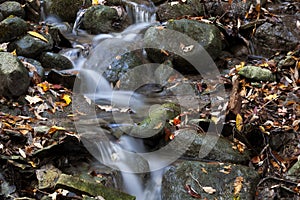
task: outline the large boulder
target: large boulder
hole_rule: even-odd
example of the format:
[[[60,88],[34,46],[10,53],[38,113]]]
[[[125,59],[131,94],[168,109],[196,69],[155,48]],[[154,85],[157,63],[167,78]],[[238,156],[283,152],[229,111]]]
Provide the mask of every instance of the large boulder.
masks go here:
[[[16,97],[21,95],[26,92],[30,83],[30,79],[28,73],[28,71],[20,61],[17,57],[7,52],[0,52],[0,96],[12,97]]]
[[[77,13],[82,7],[86,7],[91,6],[91,0],[45,0],[45,4],[46,10],[45,8],[46,15],[54,15],[58,17],[63,21],[69,22],[70,23],[74,23],[77,15]]]
[[[166,60],[172,60],[175,69],[183,73],[188,73],[195,72],[194,65],[186,61],[193,60],[197,62],[201,59],[202,64],[205,65],[205,62],[210,63],[211,59],[215,59],[220,55],[222,48],[222,42],[221,33],[215,25],[200,22],[193,20],[182,19],[180,20],[171,20],[166,24],[166,28],[163,29],[159,27],[151,27],[146,31],[144,39],[145,44],[147,53],[148,57],[155,62],[160,63],[164,62]],[[206,58],[210,56],[211,58]]]
[[[70,60],[66,57],[62,55],[56,53],[48,52],[43,52],[39,58],[39,60],[44,68],[47,69],[55,69],[60,70],[71,69],[73,68],[73,64],[72,64],[71,60]]]
[[[93,6],[87,9],[86,13],[84,15],[83,19],[83,23],[84,29],[86,29],[89,33],[94,34],[105,33],[114,32],[118,32],[124,29],[128,24],[125,19],[121,16],[119,16],[118,11],[114,8],[110,8],[112,7],[101,5],[97,5],[99,6]]]
[[[269,57],[273,55],[277,52],[281,52],[285,53],[296,48],[300,43],[300,36],[299,31],[296,24],[297,16],[295,20],[295,15],[290,16],[286,16],[282,19],[282,23],[274,23],[266,22],[257,28],[254,37],[254,48],[256,51],[255,53],[262,56]],[[300,17],[297,18],[300,20]]]
[[[255,198],[255,190],[259,180],[259,174],[253,169],[249,167],[240,165],[233,165],[229,163],[219,163],[215,162],[211,163],[207,163],[194,161],[183,161],[182,163],[171,167],[164,173],[162,183],[162,199],[167,200],[193,200],[197,197],[200,199],[217,199],[221,200],[236,199],[251,200]]]
[[[13,40],[20,36],[24,35],[28,29],[28,26],[26,22],[22,19],[18,17],[13,17],[11,18],[7,18],[0,22],[0,43],[12,41]]]

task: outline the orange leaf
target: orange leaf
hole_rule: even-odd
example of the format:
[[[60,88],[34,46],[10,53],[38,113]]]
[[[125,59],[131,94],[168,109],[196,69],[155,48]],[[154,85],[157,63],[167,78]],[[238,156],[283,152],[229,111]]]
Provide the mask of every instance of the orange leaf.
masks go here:
[[[243,127],[243,119],[241,115],[239,114],[237,114],[236,119],[236,127],[239,132],[241,132]]]
[[[63,127],[53,126],[48,130],[48,134],[52,134],[59,130],[65,130],[65,128]]]

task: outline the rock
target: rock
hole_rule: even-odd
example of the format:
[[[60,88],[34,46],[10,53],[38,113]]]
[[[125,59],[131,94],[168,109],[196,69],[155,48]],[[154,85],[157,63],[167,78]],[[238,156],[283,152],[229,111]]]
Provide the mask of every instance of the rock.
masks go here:
[[[55,184],[61,173],[61,171],[53,166],[54,165],[49,164],[49,165],[42,166],[41,169],[36,170],[36,175],[38,182],[38,188],[41,189],[53,189],[55,186]]]
[[[26,92],[28,88],[30,81],[29,74],[28,76],[28,71],[16,56],[13,56],[12,54],[5,52],[0,52],[0,96],[15,97],[19,96]]]
[[[200,1],[196,0],[187,0],[187,3],[180,4],[178,1],[176,5],[175,2],[167,2],[159,6],[158,5],[157,13],[157,17],[159,21],[167,21],[171,19],[176,19],[180,17],[187,16],[202,16],[205,14],[203,5]]]
[[[251,200],[255,198],[255,190],[259,180],[259,174],[253,169],[246,166],[238,165],[234,165],[227,163],[208,163],[193,161],[184,161],[179,164],[170,168],[164,173],[162,183],[162,199],[167,200],[191,200],[195,199],[187,190],[187,188],[192,188],[203,199],[217,199],[221,200],[236,199]],[[235,196],[234,193],[236,186],[234,186],[236,180],[241,180],[241,189]],[[216,190],[212,195],[204,191],[202,187],[211,187],[212,190]]]
[[[210,24],[203,23],[192,20],[183,19],[170,21],[166,24],[166,29],[162,29],[155,27],[150,27],[146,32],[144,38],[145,46],[154,46],[158,48],[147,48],[146,51],[149,58],[155,62],[160,63],[166,60],[172,60],[175,69],[183,73],[195,73],[197,70],[188,62],[185,60],[192,60],[199,59],[199,57],[203,56],[201,65],[206,65],[203,63],[210,62],[209,54],[213,59],[218,57],[222,50],[222,41],[220,31],[214,25]],[[164,53],[161,49],[166,50],[172,50],[172,52]],[[204,50],[197,44],[200,44],[207,52],[202,51]]]
[[[70,23],[74,23],[77,15],[77,13],[80,9],[84,7],[88,7],[92,5],[91,2],[91,0],[46,0],[45,3],[45,11],[47,15],[53,15],[57,16],[63,21],[69,22]]]
[[[53,69],[48,73],[47,77],[47,81],[54,84],[60,84],[67,88],[71,89],[73,88],[77,75],[76,77],[76,72],[74,71],[61,72],[55,69]]]
[[[231,142],[225,138],[216,135],[211,133],[206,133],[205,135],[199,134],[194,130],[190,129],[178,129],[178,134],[188,135],[192,135],[194,138],[190,145],[188,149],[183,156],[188,158],[192,158],[194,160],[199,160],[204,159],[214,161],[224,162],[228,162],[238,164],[245,164],[249,162],[250,158],[250,153],[247,149],[242,153],[232,148],[233,146]]]
[[[61,174],[57,182],[56,183],[56,188],[63,188],[71,191],[78,192],[85,194],[88,194],[94,196],[101,196],[105,199],[108,200],[135,200],[135,197],[122,192],[114,189],[108,188],[97,182],[92,182],[81,178],[70,176],[72,175]]]
[[[14,17],[10,18],[7,18],[0,22],[0,43],[7,42],[9,42],[15,39],[20,36],[24,35],[28,29],[28,26],[26,22],[22,19],[18,17]]]
[[[47,39],[47,42],[39,38],[26,34],[28,35],[26,35],[18,40],[15,41],[10,43],[8,46],[8,51],[12,51],[16,50],[16,52],[18,56],[22,56],[30,58],[36,58],[44,51],[51,50],[53,47],[53,41],[50,34],[42,34],[45,39]]]
[[[68,58],[62,55],[55,53],[49,52],[45,52],[44,54],[43,52],[39,58],[39,60],[44,68],[49,70],[50,69],[55,69],[60,70],[71,69],[73,68],[73,64],[72,63]]]
[[[15,1],[7,1],[1,4],[0,5],[0,11],[4,17],[5,18],[12,15],[15,16],[19,16],[17,17],[24,18],[25,16],[25,11],[20,3]]]
[[[96,6],[93,6],[87,9],[85,15],[84,13],[83,21],[83,25],[85,30],[92,34],[106,33],[113,32],[118,32],[122,30],[128,25],[125,21],[125,20],[121,18],[118,14],[117,10],[108,6],[100,5]]]
[[[281,52],[285,53],[296,48],[299,44],[300,38],[299,30],[297,28],[296,23],[297,21],[294,16],[286,16],[282,19],[282,23],[274,23],[266,22],[257,28],[254,37],[254,49],[257,51],[255,52],[257,55],[261,55],[265,57],[269,57],[273,55],[277,52]]]
[[[297,161],[287,172],[287,178],[295,181],[299,180],[300,176],[300,161],[299,157]]]
[[[248,65],[248,66],[243,67],[238,73],[238,74],[254,81],[265,81],[263,82],[270,81],[275,81],[275,76],[270,70],[263,68],[255,66]]]

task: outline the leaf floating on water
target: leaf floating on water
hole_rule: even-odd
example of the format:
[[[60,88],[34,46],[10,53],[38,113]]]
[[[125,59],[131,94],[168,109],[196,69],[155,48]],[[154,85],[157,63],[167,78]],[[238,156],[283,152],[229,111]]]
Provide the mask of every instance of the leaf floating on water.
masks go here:
[[[47,43],[49,42],[44,36],[34,31],[28,31],[27,33],[32,36],[37,38]]]

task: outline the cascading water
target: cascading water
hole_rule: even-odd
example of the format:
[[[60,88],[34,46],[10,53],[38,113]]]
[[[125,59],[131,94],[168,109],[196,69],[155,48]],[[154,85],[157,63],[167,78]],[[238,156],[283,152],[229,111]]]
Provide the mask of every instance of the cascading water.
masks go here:
[[[85,95],[97,103],[103,103],[103,100],[108,102],[114,106],[129,106],[133,110],[137,110],[145,106],[144,100],[142,96],[131,91],[113,90],[108,82],[103,78],[102,73],[110,63],[101,62],[116,52],[110,52],[114,45],[119,46],[124,42],[126,44],[136,40],[141,36],[141,32],[150,26],[155,20],[155,6],[151,1],[146,4],[140,4],[126,0],[124,0],[126,11],[133,24],[120,33],[101,34],[94,37],[92,42],[95,47],[91,54],[85,63],[80,73],[81,79],[81,91],[85,91]],[[123,189],[128,193],[135,196],[137,200],[161,200],[160,193],[161,181],[163,170],[158,167],[155,158],[148,159],[142,156],[138,156],[134,153],[142,153],[147,152],[142,139],[138,139],[124,134],[117,142],[106,140],[97,141],[88,139],[88,142],[97,147],[93,155],[104,164],[115,167],[120,170],[123,180]],[[74,24],[73,33],[75,36],[85,9],[78,12],[77,18]],[[147,172],[151,172],[146,181],[140,174],[145,172],[144,167]],[[138,157],[146,162],[140,166],[136,166]],[[127,124],[117,124],[118,127]],[[81,138],[84,140],[84,136]]]

